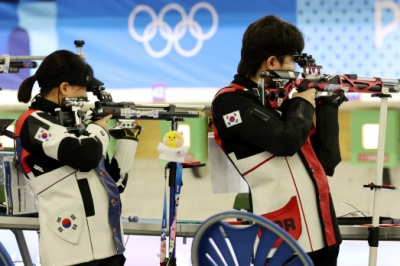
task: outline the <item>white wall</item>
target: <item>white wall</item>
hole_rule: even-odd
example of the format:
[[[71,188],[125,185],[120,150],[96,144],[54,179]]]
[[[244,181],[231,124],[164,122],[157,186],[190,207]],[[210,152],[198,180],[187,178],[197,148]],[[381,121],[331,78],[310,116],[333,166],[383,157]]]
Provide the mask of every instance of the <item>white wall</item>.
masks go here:
[[[164,168],[158,159],[150,160],[137,159],[133,169],[129,180],[127,189],[122,196],[123,204],[123,214],[127,216],[132,215],[136,215],[143,218],[161,218],[162,212],[162,203],[164,187]],[[362,211],[368,212],[372,215],[373,200],[374,192],[367,188],[363,188],[363,185],[370,183],[376,183],[376,168],[357,167],[353,166],[347,161],[343,161],[338,166],[333,177],[329,177],[329,181],[332,195],[336,210],[337,215],[340,216],[354,210],[350,206],[338,204],[341,202],[349,203]],[[218,212],[230,209],[232,209],[234,199],[237,194],[213,194],[208,170],[208,166],[200,170],[204,175],[200,178],[195,178],[192,174],[190,169],[183,169],[183,184],[180,199],[178,213],[178,219],[204,219]],[[381,200],[379,212],[380,216],[389,216],[395,218],[400,218],[400,207],[398,208],[397,201],[400,201],[400,189],[394,190],[383,190],[381,194]],[[400,167],[390,169],[392,185],[400,187]]]

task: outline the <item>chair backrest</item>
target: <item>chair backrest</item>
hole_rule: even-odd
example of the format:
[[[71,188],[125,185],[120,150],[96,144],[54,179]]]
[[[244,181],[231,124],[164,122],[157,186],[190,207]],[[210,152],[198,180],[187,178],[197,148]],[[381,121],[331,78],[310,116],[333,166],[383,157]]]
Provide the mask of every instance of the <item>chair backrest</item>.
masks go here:
[[[309,257],[298,244],[295,239],[275,223],[261,216],[246,212],[240,211],[227,211],[215,215],[209,218],[200,225],[195,234],[193,239],[191,252],[192,256],[192,264],[195,266],[222,265],[231,266],[235,265],[276,266],[286,265],[290,266],[299,265],[314,265]],[[233,225],[234,221],[241,221],[242,225]],[[270,251],[276,247],[275,252]],[[277,242],[280,238],[281,241]],[[279,243],[279,246],[275,246]]]
[[[3,246],[1,242],[0,243],[0,266],[10,266],[14,265],[14,264],[12,260],[4,246]]]

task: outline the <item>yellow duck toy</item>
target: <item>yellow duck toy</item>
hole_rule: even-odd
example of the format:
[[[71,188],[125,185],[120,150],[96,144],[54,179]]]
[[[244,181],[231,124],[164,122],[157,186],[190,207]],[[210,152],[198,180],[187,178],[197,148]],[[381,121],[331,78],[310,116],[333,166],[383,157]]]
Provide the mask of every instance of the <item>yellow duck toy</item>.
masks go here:
[[[162,140],[159,144],[157,148],[157,149],[160,153],[159,159],[166,160],[174,162],[184,162],[185,158],[186,153],[187,154],[188,150],[188,146],[184,146],[184,140],[183,133],[175,130],[174,130],[167,132],[164,136]]]
[[[183,146],[184,142],[184,138],[182,133],[174,130],[173,130],[166,133],[163,138],[163,144],[171,148],[178,148]]]

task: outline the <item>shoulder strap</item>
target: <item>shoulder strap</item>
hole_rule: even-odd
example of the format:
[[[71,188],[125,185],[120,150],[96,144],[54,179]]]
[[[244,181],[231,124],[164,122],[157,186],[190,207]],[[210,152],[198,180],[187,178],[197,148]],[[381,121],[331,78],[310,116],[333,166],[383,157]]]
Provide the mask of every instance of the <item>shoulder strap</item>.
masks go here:
[[[32,114],[33,112],[37,111],[37,110],[30,108],[25,112],[18,118],[16,123],[15,125],[14,134],[14,138],[18,137],[20,136],[20,132],[23,124],[28,116]]]
[[[17,120],[14,130],[14,161],[18,164],[17,156],[16,153],[16,139],[20,137],[21,128],[27,117],[37,110],[30,108],[20,116]]]

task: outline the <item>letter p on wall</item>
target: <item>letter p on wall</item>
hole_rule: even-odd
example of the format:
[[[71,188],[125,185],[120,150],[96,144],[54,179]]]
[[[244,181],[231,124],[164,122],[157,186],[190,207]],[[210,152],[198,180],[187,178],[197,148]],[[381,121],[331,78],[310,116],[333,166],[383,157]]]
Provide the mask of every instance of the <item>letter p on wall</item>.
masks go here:
[[[375,4],[375,47],[379,49],[383,46],[384,39],[389,33],[395,30],[400,22],[400,6],[399,6],[394,2],[385,1],[381,2],[382,1],[376,1]],[[385,26],[383,24],[383,19],[382,14],[385,9],[393,12],[393,20]]]

